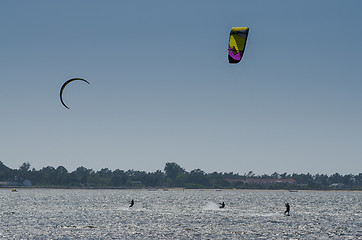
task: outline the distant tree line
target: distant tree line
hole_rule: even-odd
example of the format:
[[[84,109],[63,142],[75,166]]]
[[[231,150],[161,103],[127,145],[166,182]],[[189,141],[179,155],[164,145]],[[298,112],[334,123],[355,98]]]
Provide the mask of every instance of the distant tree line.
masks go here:
[[[233,172],[225,173],[206,173],[200,169],[196,169],[188,172],[176,163],[166,163],[163,171],[159,170],[154,172],[150,172],[131,170],[126,171],[117,169],[113,171],[106,168],[96,171],[81,166],[71,173],[65,167],[61,166],[56,168],[49,166],[43,168],[39,170],[30,169],[30,163],[24,163],[17,169],[11,169],[4,165],[0,160],[0,181],[3,185],[7,182],[18,182],[20,186],[24,180],[30,180],[34,187],[50,187],[73,188],[166,188],[170,187],[193,188],[209,188],[216,189],[221,188],[226,189],[230,188],[247,189],[319,189],[323,190],[334,189],[343,189],[362,190],[362,172],[358,175],[341,175],[337,173],[329,176],[325,174],[300,174],[274,173],[270,175],[265,174],[257,177],[252,171],[242,175]],[[295,179],[297,184],[274,184],[270,185],[258,184],[248,184],[244,180],[251,179]]]

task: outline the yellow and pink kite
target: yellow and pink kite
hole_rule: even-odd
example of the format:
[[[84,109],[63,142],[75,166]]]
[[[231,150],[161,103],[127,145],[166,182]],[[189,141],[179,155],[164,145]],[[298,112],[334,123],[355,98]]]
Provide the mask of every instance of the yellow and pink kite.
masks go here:
[[[249,28],[247,27],[233,27],[230,32],[228,54],[229,63],[234,64],[235,64],[241,61],[244,52],[249,30]]]

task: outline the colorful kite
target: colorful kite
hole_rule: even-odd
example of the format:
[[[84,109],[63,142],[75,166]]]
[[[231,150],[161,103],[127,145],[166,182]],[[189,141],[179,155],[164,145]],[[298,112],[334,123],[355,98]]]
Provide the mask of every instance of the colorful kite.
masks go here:
[[[228,54],[229,63],[234,64],[240,62],[244,52],[248,34],[250,28],[246,27],[233,27],[230,33],[229,41]]]

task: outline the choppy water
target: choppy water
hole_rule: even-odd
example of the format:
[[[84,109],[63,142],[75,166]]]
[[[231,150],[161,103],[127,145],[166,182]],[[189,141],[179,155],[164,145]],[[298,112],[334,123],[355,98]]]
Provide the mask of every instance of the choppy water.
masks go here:
[[[7,239],[362,239],[362,192],[325,192],[303,191],[296,192],[280,191],[212,191],[170,191],[124,190],[47,190],[21,189],[14,193],[9,189],[0,189],[0,239]],[[291,217],[283,216],[286,201],[291,204]],[[223,201],[227,206],[223,209],[219,209],[217,203]],[[131,199],[135,200],[135,206],[129,209],[128,204]]]

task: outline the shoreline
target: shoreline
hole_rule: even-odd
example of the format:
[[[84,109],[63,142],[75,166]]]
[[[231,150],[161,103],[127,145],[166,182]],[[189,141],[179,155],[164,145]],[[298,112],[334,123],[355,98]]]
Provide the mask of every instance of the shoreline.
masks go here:
[[[0,190],[10,189],[13,190],[19,189],[24,190],[61,190],[125,190],[129,191],[133,190],[138,191],[165,191],[163,192],[172,191],[218,191],[216,192],[227,191],[284,191],[293,193],[304,192],[358,192],[362,192],[362,190],[354,189],[323,189],[319,190],[313,189],[297,189],[299,190],[291,189],[234,189],[199,189],[173,188],[134,188],[100,187],[35,187],[13,186],[1,186]]]

